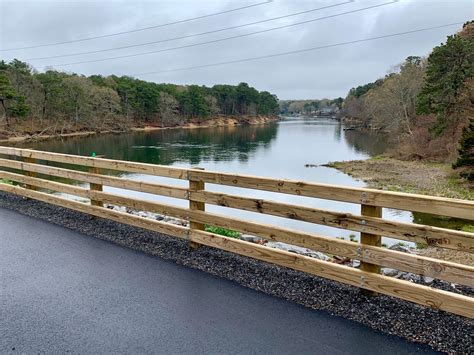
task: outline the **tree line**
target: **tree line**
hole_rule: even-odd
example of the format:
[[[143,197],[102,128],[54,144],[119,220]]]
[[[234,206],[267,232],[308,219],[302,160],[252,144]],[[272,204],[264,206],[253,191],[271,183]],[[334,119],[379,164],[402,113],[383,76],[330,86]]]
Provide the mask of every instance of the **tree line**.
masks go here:
[[[387,132],[391,138],[398,143],[398,153],[402,156],[421,159],[451,161],[455,167],[463,166],[470,167],[468,174],[473,179],[474,161],[474,82],[473,78],[474,68],[474,21],[465,24],[460,32],[447,37],[446,42],[434,48],[430,55],[426,58],[411,55],[391,73],[376,81],[351,89],[344,101],[344,112],[347,118],[371,130]]]
[[[64,130],[115,128],[134,125],[153,124],[164,126],[180,125],[190,120],[199,121],[221,115],[242,117],[240,116],[273,115],[278,113],[278,100],[276,96],[266,91],[259,91],[245,83],[234,85],[215,85],[211,87],[192,85],[180,85],[149,82],[126,76],[109,76],[93,75],[89,77],[52,70],[48,70],[42,73],[36,71],[27,63],[15,59],[10,62],[0,61],[0,123],[4,125],[7,131],[16,128],[29,131],[41,129]]]
[[[329,112],[334,113],[339,111],[342,107],[344,101],[345,100],[341,97],[335,99],[331,99],[323,98],[325,99],[305,100],[279,100],[280,114],[286,115],[289,114],[301,114],[305,115],[318,114]]]

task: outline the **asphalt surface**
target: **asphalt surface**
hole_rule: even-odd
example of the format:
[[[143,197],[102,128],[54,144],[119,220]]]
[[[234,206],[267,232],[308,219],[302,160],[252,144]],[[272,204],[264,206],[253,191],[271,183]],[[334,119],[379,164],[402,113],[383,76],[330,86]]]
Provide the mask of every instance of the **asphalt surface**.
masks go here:
[[[165,353],[169,354],[194,353],[218,354],[233,353],[336,354],[340,353],[365,354],[431,352],[429,348],[392,336],[380,333],[358,323],[317,311],[243,287],[233,282],[151,256],[4,209],[0,209],[0,353]]]

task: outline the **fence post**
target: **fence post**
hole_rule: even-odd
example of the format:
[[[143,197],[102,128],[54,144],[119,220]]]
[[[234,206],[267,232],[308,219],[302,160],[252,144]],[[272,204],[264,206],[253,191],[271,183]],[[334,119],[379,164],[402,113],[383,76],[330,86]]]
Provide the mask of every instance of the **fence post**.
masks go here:
[[[192,176],[188,176],[189,184],[189,192],[205,190],[205,183],[202,181],[193,179]],[[205,203],[191,200],[191,197],[189,197],[189,209],[192,210],[205,211]],[[205,225],[201,223],[195,222],[191,220],[189,222],[189,228],[197,230],[205,230]],[[189,241],[189,246],[193,249],[198,249],[201,245],[198,243]],[[194,168],[192,169],[205,170],[202,168]]]
[[[103,190],[103,185],[101,184],[90,183],[90,190],[93,191],[97,191],[102,192]],[[88,169],[89,173],[94,174],[100,174],[100,169],[96,167],[89,167]],[[98,200],[95,200],[91,199],[91,204],[92,206],[96,206],[103,207],[103,202]],[[93,157],[105,157],[103,156],[98,156],[94,155]]]
[[[362,204],[361,207],[361,216],[375,217],[382,218],[382,209],[381,207]],[[361,236],[360,243],[362,244],[381,247],[381,236],[367,233],[361,232]],[[361,247],[361,258],[360,269],[367,272],[375,273],[380,274],[380,267],[381,266],[365,262],[364,261],[364,255],[365,251]],[[362,289],[362,293],[368,296],[374,296],[378,294],[373,291]],[[363,279],[361,283],[363,284]]]
[[[29,163],[33,164],[37,163],[37,160],[34,158],[28,157],[24,157],[23,160],[25,163]],[[37,172],[25,171],[25,175],[29,177],[36,178],[37,176]],[[37,190],[37,187],[32,185],[26,185],[25,187],[28,189],[33,190]]]

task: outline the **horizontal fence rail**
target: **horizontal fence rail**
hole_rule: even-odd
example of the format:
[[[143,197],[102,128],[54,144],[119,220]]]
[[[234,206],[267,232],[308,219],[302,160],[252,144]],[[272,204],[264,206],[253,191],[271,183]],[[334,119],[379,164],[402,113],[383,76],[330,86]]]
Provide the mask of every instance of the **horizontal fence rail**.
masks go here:
[[[275,192],[318,198],[404,210],[467,219],[473,219],[474,202],[470,201],[413,194],[375,190],[371,189],[347,187],[325,184],[302,182],[283,179],[276,179],[242,175],[210,172],[193,169],[189,169],[107,159],[87,157],[7,147],[0,147],[0,154],[47,161],[135,173],[189,180],[195,178],[204,182],[218,184]]]
[[[377,209],[385,207],[474,220],[474,202],[463,200],[303,182],[213,172],[204,170],[172,167],[91,157],[78,156],[7,147],[0,147],[0,180],[0,190],[116,221],[186,239],[193,248],[206,245],[345,283],[374,293],[381,293],[434,308],[474,318],[474,298],[378,274],[381,266],[474,287],[474,267],[419,255],[400,252],[381,247],[380,242],[381,236],[466,252],[474,253],[474,233],[465,232],[411,223],[404,223],[383,219]],[[232,217],[225,214],[205,212],[205,204],[209,204],[360,232],[363,237],[359,243]],[[206,183],[226,185],[248,189],[288,194],[360,204],[362,208],[360,215],[332,211],[243,196],[206,191]],[[360,269],[321,260],[203,231],[206,225],[226,228],[260,237],[267,240],[284,242],[329,254],[361,261]],[[102,191],[104,186],[175,198],[189,201],[189,208],[129,197]],[[107,171],[145,174],[189,181],[189,188],[133,180],[121,177],[106,175]],[[106,205],[122,206],[131,209],[161,214],[189,221],[189,227],[179,226],[108,209]],[[89,188],[49,180],[48,176],[89,183]],[[82,198],[85,202],[71,200],[50,192],[69,194]],[[50,165],[57,162],[61,167]]]

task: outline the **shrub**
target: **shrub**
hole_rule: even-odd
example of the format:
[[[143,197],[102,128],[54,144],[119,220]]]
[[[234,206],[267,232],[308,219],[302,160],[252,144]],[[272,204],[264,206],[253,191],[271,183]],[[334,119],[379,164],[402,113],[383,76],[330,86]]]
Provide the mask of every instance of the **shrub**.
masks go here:
[[[219,227],[206,225],[205,230],[206,231],[212,233],[221,235],[232,238],[239,239],[241,235],[239,232],[232,230]]]

